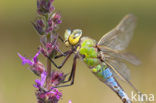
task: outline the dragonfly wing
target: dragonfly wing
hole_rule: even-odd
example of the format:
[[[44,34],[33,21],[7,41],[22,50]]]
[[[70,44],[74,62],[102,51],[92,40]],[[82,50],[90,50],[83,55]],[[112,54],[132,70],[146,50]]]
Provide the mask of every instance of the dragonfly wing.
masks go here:
[[[106,63],[110,68],[114,75],[115,76],[124,81],[129,80],[130,76],[130,71],[125,63],[119,62],[121,61],[111,60],[106,60]]]
[[[114,50],[110,48],[103,45],[104,46],[98,46],[97,44],[97,47],[101,50],[103,55],[106,56],[110,56],[108,57],[113,58],[121,60],[125,60],[134,65],[138,65],[141,64],[140,60],[134,55],[131,53],[123,52],[116,50]]]
[[[129,42],[131,39],[132,38],[134,29],[136,25],[136,17],[131,14],[130,14],[126,16],[120,21],[120,22],[114,29],[107,33],[99,40],[98,45],[104,45],[112,49],[117,50],[122,50],[126,48],[128,46]]]
[[[118,54],[111,52],[109,52],[109,56],[110,55],[116,58],[117,58],[128,61],[130,63],[134,65],[139,65],[141,63],[139,59],[137,59],[137,57],[130,53],[116,53]]]
[[[106,61],[106,63],[110,68],[111,72],[112,70],[113,75],[124,81],[125,81],[137,92],[135,93],[139,93],[139,90],[129,81],[130,75],[130,71],[127,67],[126,64],[123,63],[118,61],[112,60],[108,60],[110,61]]]

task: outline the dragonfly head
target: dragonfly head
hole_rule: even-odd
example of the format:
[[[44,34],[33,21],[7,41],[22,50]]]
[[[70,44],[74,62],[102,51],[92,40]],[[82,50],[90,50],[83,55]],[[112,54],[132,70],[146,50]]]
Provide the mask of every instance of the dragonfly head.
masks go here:
[[[65,32],[64,36],[65,38],[65,45],[67,46],[71,46],[69,45],[74,46],[78,44],[80,39],[82,35],[82,30],[78,29],[73,30],[73,32],[70,31],[72,30],[67,29]]]

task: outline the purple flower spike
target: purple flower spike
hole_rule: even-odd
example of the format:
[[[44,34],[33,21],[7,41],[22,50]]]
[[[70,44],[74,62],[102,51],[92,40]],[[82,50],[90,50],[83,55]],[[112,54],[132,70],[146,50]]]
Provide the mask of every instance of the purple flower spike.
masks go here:
[[[18,55],[22,60],[22,64],[25,65],[27,63],[31,66],[33,66],[33,62],[31,60],[27,59],[24,57],[19,53],[17,53]]]
[[[37,2],[37,12],[38,14],[35,20],[32,24],[35,29],[40,36],[40,41],[42,45],[37,49],[39,50],[32,59],[28,59],[25,57],[24,57],[19,53],[17,53],[20,58],[21,58],[22,62],[23,65],[28,64],[29,66],[29,68],[27,68],[40,78],[35,80],[34,87],[36,88],[36,92],[35,92],[37,99],[37,103],[58,103],[62,96],[62,93],[58,91],[57,86],[65,82],[66,76],[69,74],[65,74],[62,72],[57,71],[53,70],[51,65],[48,65],[52,62],[46,57],[52,58],[52,59],[56,56],[58,52],[62,54],[64,53],[59,49],[59,45],[57,40],[59,36],[58,35],[57,31],[59,27],[58,25],[62,22],[60,13],[54,12],[53,0],[36,0]],[[46,67],[45,66],[38,58],[38,57],[40,54],[40,53],[44,55],[47,60]],[[71,103],[71,101],[68,102]]]

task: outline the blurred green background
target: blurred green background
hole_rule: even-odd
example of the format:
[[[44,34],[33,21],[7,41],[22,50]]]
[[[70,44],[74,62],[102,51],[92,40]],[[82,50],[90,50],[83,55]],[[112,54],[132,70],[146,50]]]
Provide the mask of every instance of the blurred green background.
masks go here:
[[[59,33],[63,36],[65,29],[70,28],[72,29],[79,28],[83,30],[83,35],[91,37],[97,40],[110,30],[120,21],[122,17],[128,13],[132,13],[136,15],[138,19],[138,23],[133,40],[131,42],[127,50],[135,53],[139,57],[142,62],[142,65],[135,67],[131,65],[127,65],[131,68],[131,80],[137,88],[145,93],[151,93],[156,95],[156,87],[155,89],[156,81],[155,79],[156,75],[156,10],[156,1],[152,0],[90,0],[55,0],[54,5],[57,11],[61,13],[64,22],[60,26]],[[17,51],[23,54],[28,57],[32,57],[36,52],[39,45],[39,37],[33,28],[31,22],[35,19],[36,15],[36,0],[0,0],[0,103],[36,103],[36,98],[34,94],[35,87],[33,87],[34,81],[37,77],[23,66],[21,65],[21,61],[17,55]],[[75,83],[73,86],[65,88],[61,88],[63,94],[63,98],[59,103],[68,103],[68,100],[72,100],[73,103],[121,103],[120,98],[107,87],[102,83],[93,75],[91,73],[84,63],[79,60],[77,67],[77,70]],[[64,71],[69,72],[71,68],[72,57],[68,62],[67,62],[63,69]],[[120,81],[123,86],[129,95],[130,95],[131,88],[127,84]]]

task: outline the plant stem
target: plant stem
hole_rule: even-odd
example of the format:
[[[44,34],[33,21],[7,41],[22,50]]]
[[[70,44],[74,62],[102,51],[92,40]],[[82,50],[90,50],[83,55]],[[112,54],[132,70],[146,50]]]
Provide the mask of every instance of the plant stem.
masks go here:
[[[51,62],[47,57],[47,71],[48,75],[47,73],[46,85],[49,90],[50,88],[50,84],[49,86],[50,82],[51,78],[50,79],[51,75]]]

